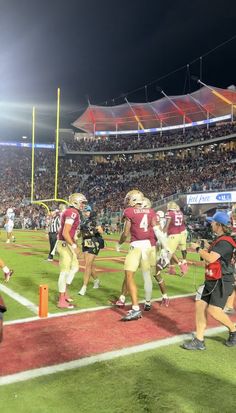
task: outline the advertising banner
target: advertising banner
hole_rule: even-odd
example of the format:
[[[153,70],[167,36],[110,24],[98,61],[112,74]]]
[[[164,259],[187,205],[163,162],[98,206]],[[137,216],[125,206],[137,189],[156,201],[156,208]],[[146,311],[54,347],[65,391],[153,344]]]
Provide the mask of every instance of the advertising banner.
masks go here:
[[[187,196],[187,204],[191,205],[196,204],[209,204],[230,203],[236,203],[236,191],[227,191],[223,192],[212,192],[196,193],[188,195]]]

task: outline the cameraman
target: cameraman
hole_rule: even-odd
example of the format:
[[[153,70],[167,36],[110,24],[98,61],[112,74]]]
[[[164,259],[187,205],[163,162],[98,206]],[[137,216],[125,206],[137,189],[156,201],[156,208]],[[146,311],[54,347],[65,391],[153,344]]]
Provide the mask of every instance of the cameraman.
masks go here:
[[[205,350],[204,334],[207,324],[207,314],[211,315],[216,320],[229,329],[229,337],[225,344],[230,347],[236,346],[236,328],[234,324],[223,311],[228,297],[233,293],[234,277],[234,269],[232,263],[233,252],[236,244],[232,237],[227,235],[230,229],[229,225],[230,221],[228,215],[224,212],[217,212],[211,217],[206,220],[211,223],[211,228],[217,237],[211,244],[208,249],[201,249],[199,243],[193,243],[192,247],[196,249],[200,256],[205,262],[206,266],[205,271],[205,278],[204,287],[199,299],[196,303],[196,336],[192,341],[184,343],[182,347],[188,350]]]

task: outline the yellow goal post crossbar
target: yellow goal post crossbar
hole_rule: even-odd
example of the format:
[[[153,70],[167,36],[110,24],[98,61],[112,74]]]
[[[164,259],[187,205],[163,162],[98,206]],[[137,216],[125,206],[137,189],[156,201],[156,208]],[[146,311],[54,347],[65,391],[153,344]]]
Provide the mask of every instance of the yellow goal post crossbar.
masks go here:
[[[47,213],[50,213],[50,209],[49,208],[44,202],[38,201],[31,201],[32,204],[37,204],[44,207],[47,211]]]

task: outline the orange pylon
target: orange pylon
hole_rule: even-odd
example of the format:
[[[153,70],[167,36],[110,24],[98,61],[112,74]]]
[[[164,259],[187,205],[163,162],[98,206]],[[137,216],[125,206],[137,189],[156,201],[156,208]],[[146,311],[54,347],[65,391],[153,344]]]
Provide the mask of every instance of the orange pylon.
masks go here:
[[[40,285],[39,288],[39,317],[47,317],[48,315],[48,285]]]

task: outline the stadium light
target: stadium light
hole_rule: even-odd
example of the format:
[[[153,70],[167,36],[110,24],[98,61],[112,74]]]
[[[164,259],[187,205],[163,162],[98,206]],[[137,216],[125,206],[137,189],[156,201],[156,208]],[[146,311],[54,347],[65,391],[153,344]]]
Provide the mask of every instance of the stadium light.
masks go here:
[[[22,136],[22,139],[28,139],[28,137],[26,136]]]

